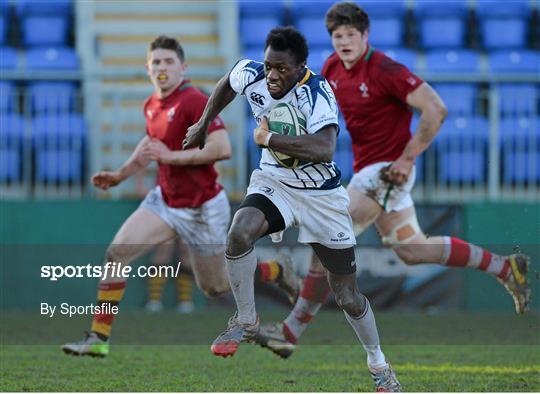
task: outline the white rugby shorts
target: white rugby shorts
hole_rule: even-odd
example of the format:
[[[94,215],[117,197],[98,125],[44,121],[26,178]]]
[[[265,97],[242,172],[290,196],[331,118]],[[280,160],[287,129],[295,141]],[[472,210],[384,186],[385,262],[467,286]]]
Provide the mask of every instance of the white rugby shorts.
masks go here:
[[[197,208],[173,208],[168,206],[163,199],[160,187],[156,185],[147,195],[140,205],[141,206],[155,213],[177,232],[177,233],[198,255],[205,256],[216,255],[225,251],[227,234],[230,222],[230,207],[228,199],[224,190]]]
[[[316,190],[296,189],[282,184],[277,177],[256,169],[252,174],[247,194],[261,194],[270,199],[280,212],[285,222],[286,229],[293,226],[299,228],[298,243],[318,243],[333,249],[342,249],[350,247],[356,244],[352,226],[352,220],[348,212],[349,198],[345,189],[341,187],[329,190]],[[281,241],[282,232],[271,234],[272,239],[275,243]]]
[[[416,168],[414,165],[408,180],[403,185],[399,186],[393,185],[383,181],[380,177],[380,173],[383,168],[388,166],[393,162],[380,162],[364,167],[358,172],[354,174],[349,183],[348,187],[372,198],[387,212],[400,211],[410,207],[414,205],[411,195],[411,191],[414,185],[416,173]]]

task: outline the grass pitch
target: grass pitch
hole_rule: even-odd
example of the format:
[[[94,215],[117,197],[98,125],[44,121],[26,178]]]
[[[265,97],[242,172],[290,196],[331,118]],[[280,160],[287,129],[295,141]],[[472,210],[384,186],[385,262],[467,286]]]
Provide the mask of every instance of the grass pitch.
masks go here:
[[[63,342],[81,339],[80,331],[88,328],[89,319],[55,319],[20,313],[3,313],[1,321],[0,390],[5,391],[272,391],[312,392],[325,391],[374,391],[365,366],[365,354],[341,313],[333,310],[326,310],[319,314],[302,339],[301,344],[289,360],[282,360],[265,349],[244,343],[233,358],[217,358],[210,353],[209,344],[226,325],[228,314],[220,310],[212,311],[207,310],[190,315],[120,313],[114,328],[111,354],[105,359],[65,356],[59,347]],[[384,350],[406,391],[540,391],[540,316],[448,314],[430,316],[418,313],[376,313]],[[281,318],[286,314],[286,310],[260,313],[266,321]]]

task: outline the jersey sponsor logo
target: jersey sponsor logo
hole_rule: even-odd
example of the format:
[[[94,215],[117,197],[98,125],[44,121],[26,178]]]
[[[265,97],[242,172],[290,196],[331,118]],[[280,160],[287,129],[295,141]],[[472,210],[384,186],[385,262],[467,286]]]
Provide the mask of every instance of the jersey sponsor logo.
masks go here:
[[[259,106],[264,106],[264,96],[255,92],[250,93],[250,97],[251,101]]]
[[[259,190],[268,195],[272,195],[274,191],[273,188],[266,186],[261,186],[260,185]]]
[[[147,115],[149,119],[152,119],[153,117],[153,111],[149,109],[147,111]]]
[[[175,107],[171,107],[173,108],[170,108],[167,114],[168,122],[172,122],[175,115]]]
[[[369,97],[368,88],[367,86],[363,81],[359,87],[359,89],[362,93],[362,97],[366,98]]]
[[[411,77],[410,77],[406,80],[411,86],[415,86],[417,82],[416,82],[415,78]]]

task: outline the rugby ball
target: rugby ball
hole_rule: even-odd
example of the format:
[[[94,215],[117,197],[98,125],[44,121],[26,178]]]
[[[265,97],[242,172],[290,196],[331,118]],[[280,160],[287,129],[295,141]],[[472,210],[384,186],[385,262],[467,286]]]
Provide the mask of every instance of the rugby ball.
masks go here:
[[[298,136],[303,134],[307,134],[306,123],[306,118],[299,109],[287,103],[280,103],[272,109],[268,116],[268,123],[270,131],[277,134],[293,136]],[[275,160],[281,165],[287,168],[293,168],[298,166],[302,161],[298,159],[268,148],[269,151]]]

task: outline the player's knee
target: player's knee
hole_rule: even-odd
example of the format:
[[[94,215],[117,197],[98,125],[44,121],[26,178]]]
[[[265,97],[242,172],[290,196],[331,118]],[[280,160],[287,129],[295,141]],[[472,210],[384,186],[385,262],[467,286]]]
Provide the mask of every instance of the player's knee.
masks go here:
[[[233,226],[229,231],[227,239],[227,245],[231,246],[245,250],[249,249],[253,244],[255,240],[251,233],[240,226]]]
[[[365,301],[363,306],[362,300],[366,298],[363,297],[353,289],[346,287],[339,290],[335,294],[336,302],[340,308],[347,312],[351,316],[359,316],[362,314],[365,307]]]
[[[124,246],[123,248],[122,245],[112,244],[107,248],[106,253],[106,261],[109,262],[115,262],[119,263],[123,262],[125,254]]]

